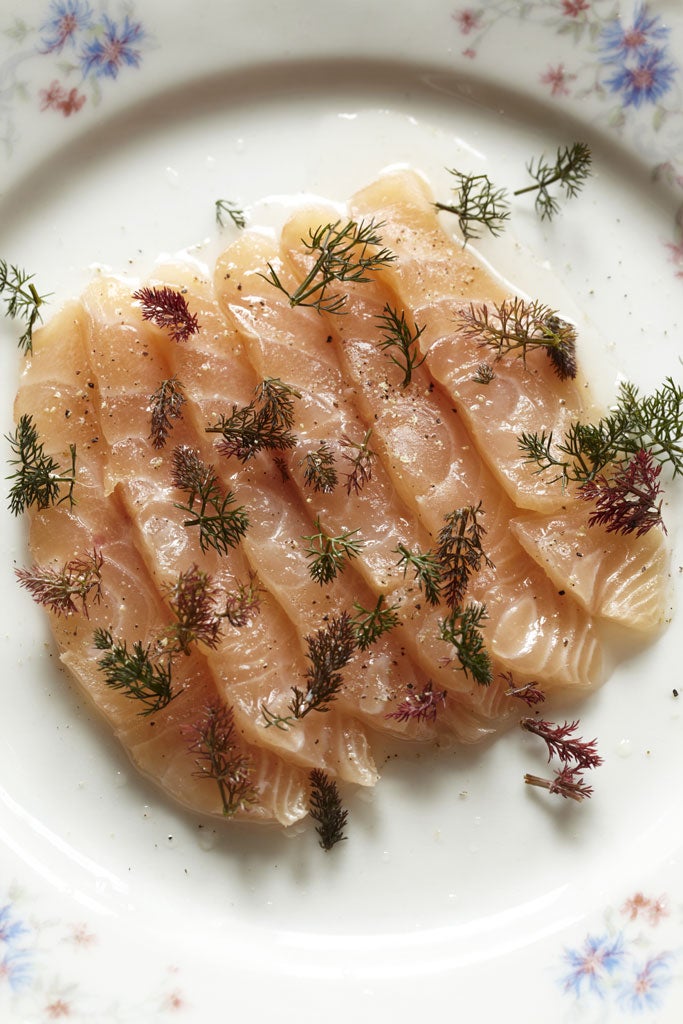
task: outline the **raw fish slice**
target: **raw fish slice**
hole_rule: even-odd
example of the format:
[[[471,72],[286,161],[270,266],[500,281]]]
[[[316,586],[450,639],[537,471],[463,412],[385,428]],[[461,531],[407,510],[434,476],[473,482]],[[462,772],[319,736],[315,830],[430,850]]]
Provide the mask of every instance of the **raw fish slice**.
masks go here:
[[[228,592],[240,581],[248,583],[250,567],[239,548],[222,557],[212,549],[202,553],[197,532],[183,526],[188,514],[175,507],[184,494],[172,486],[172,453],[174,445],[189,445],[208,459],[212,454],[203,436],[196,435],[185,416],[173,430],[173,440],[162,450],[154,449],[149,440],[149,397],[173,372],[170,358],[178,344],[141,319],[128,286],[113,280],[101,280],[86,293],[85,302],[93,323],[88,355],[95,378],[103,381],[102,432],[112,449],[107,468],[110,483],[120,490],[135,526],[135,536],[149,569],[162,591],[173,585],[180,574],[198,565]],[[308,767],[318,766],[350,782],[372,785],[378,777],[364,731],[354,719],[344,716],[332,724],[326,716],[309,717],[299,730],[267,729],[259,705],[277,695],[291,697],[291,684],[303,676],[306,666],[290,624],[271,600],[264,600],[261,612],[240,630],[227,624],[217,649],[205,648],[204,655],[224,700],[231,705],[240,731],[249,742],[267,746],[297,764]],[[119,375],[108,371],[127,342],[135,359],[133,372]],[[195,389],[185,377],[189,393]],[[124,431],[119,417],[126,415]]]
[[[383,242],[400,258],[380,272],[425,329],[419,341],[431,374],[447,390],[484,460],[517,506],[547,511],[561,508],[564,497],[558,487],[539,478],[520,457],[518,438],[523,431],[553,430],[555,437],[561,436],[573,420],[590,418],[594,413],[584,385],[573,381],[560,382],[543,351],[531,351],[524,362],[511,354],[495,362],[496,350],[468,337],[456,324],[457,313],[470,305],[495,304],[509,297],[469,251],[450,237],[442,227],[430,189],[422,177],[411,171],[401,171],[386,175],[354,196],[350,204],[354,215],[382,221]],[[474,379],[478,367],[485,362],[493,366],[495,378],[485,386]]]
[[[351,392],[372,429],[392,482],[418,514],[432,536],[436,535],[449,511],[482,501],[485,513],[485,548],[495,567],[487,567],[471,580],[467,598],[486,603],[489,616],[484,632],[490,652],[501,664],[501,669],[532,675],[547,686],[589,686],[603,680],[601,647],[591,621],[574,603],[558,596],[555,587],[510,535],[508,522],[515,509],[481,461],[466,432],[423,368],[417,367],[412,384],[404,390],[396,380],[387,357],[376,345],[383,335],[376,320],[392,297],[378,282],[346,286],[348,299],[343,315],[323,321],[322,332],[335,342],[347,381],[346,393]],[[302,277],[307,271],[307,255],[300,240],[330,217],[317,209],[296,215],[283,230],[283,251]],[[436,631],[435,615],[426,616],[417,641],[423,658],[430,652],[429,637]],[[307,335],[302,331],[296,335],[301,348]],[[444,481],[433,487],[434,479]]]
[[[31,412],[47,451],[64,466],[70,442],[77,445],[76,503],[72,509],[67,501],[47,510],[30,512],[30,547],[38,564],[61,566],[78,555],[84,556],[95,549],[103,556],[101,603],[89,602],[89,619],[80,614],[59,617],[49,612],[51,626],[64,663],[72,671],[84,693],[103,714],[138,768],[188,807],[214,814],[223,814],[218,788],[210,780],[198,778],[195,761],[181,728],[193,725],[218,696],[203,658],[197,653],[179,663],[174,676],[180,694],[165,708],[149,716],[140,716],[138,703],[106,685],[97,663],[102,654],[93,647],[93,632],[97,627],[110,630],[115,639],[125,639],[129,646],[138,639],[145,646],[168,622],[168,615],[131,540],[131,524],[116,492],[104,498],[102,442],[93,401],[97,389],[88,373],[84,339],[89,319],[80,305],[70,305],[34,336],[33,353],[24,370],[16,402],[17,419],[23,412]],[[291,824],[307,813],[307,784],[304,776],[270,755],[240,743],[240,749],[252,759],[254,783],[260,803],[237,817]]]

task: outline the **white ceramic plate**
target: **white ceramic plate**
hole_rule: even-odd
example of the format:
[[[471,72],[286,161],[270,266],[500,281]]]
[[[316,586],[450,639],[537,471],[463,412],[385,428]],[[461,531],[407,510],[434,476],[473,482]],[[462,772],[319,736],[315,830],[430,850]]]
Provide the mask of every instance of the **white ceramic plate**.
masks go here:
[[[292,835],[202,820],[178,809],[138,776],[58,668],[40,612],[16,589],[11,568],[26,559],[23,526],[2,514],[0,786],[0,1018],[4,1022],[145,1022],[278,1017],[284,1021],[413,1020],[416,1015],[471,1021],[680,1021],[683,1010],[683,820],[678,793],[683,766],[678,625],[620,666],[606,687],[578,709],[584,734],[596,735],[606,764],[596,772],[593,800],[570,807],[522,784],[523,771],[541,769],[544,759],[533,739],[515,731],[484,749],[401,757],[388,763],[375,793],[351,795],[348,840],[324,856],[309,825]],[[515,202],[510,239],[481,245],[483,254],[545,300],[567,289],[586,324],[582,353],[602,397],[611,397],[619,372],[648,390],[681,373],[683,281],[683,15],[676,0],[646,5],[610,0],[456,0],[308,3],[303,0],[196,0],[191,6],[158,0],[7,0],[0,17],[0,256],[31,270],[54,304],[79,290],[95,265],[144,274],[159,254],[186,249],[206,260],[233,235],[214,223],[214,199],[227,196],[243,205],[252,223],[278,223],[295,195],[310,192],[342,200],[388,165],[401,162],[421,167],[442,195],[450,187],[445,167],[483,168],[501,185],[522,184],[526,160],[580,137],[592,145],[596,175],[551,224],[540,224],[528,202]],[[1,325],[2,433],[12,430],[11,403],[19,366],[14,325]],[[673,576],[678,592],[683,558],[675,524],[681,495],[669,487],[666,514],[674,547]]]

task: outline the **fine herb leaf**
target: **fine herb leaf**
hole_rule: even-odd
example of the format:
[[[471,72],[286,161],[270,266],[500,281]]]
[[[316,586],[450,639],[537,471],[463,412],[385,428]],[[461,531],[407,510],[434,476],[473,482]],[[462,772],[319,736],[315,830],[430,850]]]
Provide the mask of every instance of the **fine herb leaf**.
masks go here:
[[[482,549],[482,538],[486,531],[479,522],[482,506],[481,502],[476,506],[469,506],[455,510],[444,517],[444,524],[438,536],[435,557],[440,571],[440,596],[453,610],[459,605],[465,594],[471,575],[479,571],[483,565],[493,569],[493,564]]]
[[[216,220],[220,227],[224,227],[229,219],[238,229],[244,229],[247,223],[245,215],[239,205],[229,200],[223,199],[219,199],[215,201],[215,214]]]
[[[356,645],[361,652],[367,649],[381,636],[396,627],[400,621],[396,610],[399,606],[398,603],[388,606],[384,595],[380,593],[375,606],[372,610],[366,609],[358,602],[354,602],[355,615],[352,619],[352,623]]]
[[[584,782],[581,773],[574,767],[564,765],[556,771],[552,780],[528,773],[524,774],[524,782],[529,785],[547,789],[549,793],[579,802],[591,797],[593,793],[593,787]]]
[[[295,447],[296,439],[291,431],[294,420],[294,398],[302,398],[298,391],[278,378],[267,378],[258,385],[254,399],[246,406],[240,408],[233,404],[230,415],[221,415],[216,423],[205,427],[206,432],[220,434],[221,438],[216,445],[218,452],[227,457],[234,456],[245,463],[262,450],[283,450]]]
[[[484,228],[496,237],[501,233],[510,214],[507,193],[505,189],[495,187],[486,174],[474,175],[462,173],[456,169],[447,169],[457,182],[452,190],[457,198],[453,204],[434,203],[437,209],[457,216],[464,242],[480,237]]]
[[[191,741],[187,751],[195,756],[197,769],[194,773],[195,777],[214,781],[218,785],[225,817],[231,818],[239,811],[246,811],[258,801],[258,794],[253,784],[253,764],[250,757],[240,751],[235,733],[233,708],[209,704],[199,720],[183,728],[184,736]]]
[[[386,719],[393,719],[403,723],[412,720],[419,722],[434,722],[441,707],[445,706],[447,691],[434,691],[431,679],[420,692],[411,688],[394,711],[386,715]]]
[[[36,603],[42,605],[58,615],[68,615],[79,612],[88,618],[88,600],[99,603],[101,599],[101,571],[103,560],[102,554],[95,549],[91,554],[69,560],[60,569],[56,569],[34,564],[29,568],[19,568],[14,571],[19,582],[29,593]]]
[[[525,717],[520,722],[521,728],[539,737],[545,742],[548,752],[548,762],[555,755],[562,763],[567,764],[574,762],[574,768],[581,771],[597,767],[603,763],[603,758],[597,753],[597,739],[586,741],[574,735],[579,726],[579,720],[570,722],[566,721],[561,725],[531,717]]]
[[[236,500],[232,490],[224,494],[213,466],[204,463],[195,449],[182,445],[175,449],[172,456],[173,470],[172,480],[175,487],[186,492],[188,496],[187,504],[176,503],[175,507],[191,516],[183,523],[187,527],[198,527],[200,547],[204,553],[211,548],[223,555],[236,546],[247,531],[249,525],[248,514],[243,506],[233,507]]]
[[[254,616],[260,613],[261,595],[263,591],[256,574],[250,573],[248,583],[238,582],[235,589],[227,593],[223,615],[233,627],[240,628],[248,624]]]
[[[403,373],[402,387],[407,387],[411,382],[413,370],[422,365],[426,358],[426,354],[420,357],[419,344],[419,339],[425,329],[424,325],[419,328],[415,322],[411,328],[406,319],[405,311],[401,310],[400,317],[397,310],[387,303],[381,315],[377,317],[379,325],[384,332],[384,339],[377,343],[380,349],[388,352],[391,360]]]
[[[598,524],[604,526],[608,532],[615,532],[625,535],[635,532],[639,537],[658,525],[667,533],[662,517],[661,485],[659,479],[662,467],[655,464],[652,454],[645,449],[641,449],[624,465],[616,467],[612,476],[608,477],[602,474],[584,483],[579,490],[579,498],[594,501],[595,507],[588,520],[589,526]]]
[[[336,783],[325,774],[321,769],[316,768],[311,770],[309,777],[311,787],[309,809],[311,816],[317,823],[316,831],[319,837],[319,844],[323,850],[328,851],[337,843],[345,839],[344,830],[347,822],[348,812],[343,807]]]
[[[152,322],[161,329],[167,330],[174,341],[183,342],[200,329],[197,316],[191,313],[184,295],[179,291],[168,286],[156,287],[145,286],[133,293],[132,298],[140,302],[143,319]]]
[[[95,649],[105,652],[103,656],[98,662],[98,666],[104,674],[106,684],[116,690],[122,690],[127,697],[140,701],[144,709],[138,713],[143,716],[148,716],[166,707],[177,694],[173,692],[172,681],[171,661],[168,657],[162,662],[155,654],[150,644],[145,648],[140,641],[135,641],[129,652],[126,641],[121,642],[115,641],[108,630],[97,628],[92,635]]]
[[[164,447],[173,426],[170,420],[182,418],[182,407],[186,401],[183,384],[174,376],[162,381],[159,387],[150,397],[151,426],[150,439],[154,448],[159,449]]]
[[[8,264],[4,259],[0,259],[0,293],[5,305],[5,313],[9,318],[23,321],[23,331],[17,343],[24,354],[32,354],[33,329],[42,318],[40,308],[49,296],[39,294],[33,282],[33,275],[15,265]]]
[[[379,269],[395,260],[396,256],[383,246],[379,230],[383,225],[372,220],[358,222],[350,221],[344,223],[340,220],[309,231],[309,238],[301,241],[314,258],[311,268],[305,278],[293,291],[289,291],[281,280],[274,266],[268,262],[268,273],[261,276],[287,296],[291,306],[299,305],[315,308],[318,312],[332,314],[341,313],[347,301],[347,296],[332,290],[334,284],[349,281],[359,283],[370,281],[369,272]]]
[[[179,574],[177,581],[165,590],[164,595],[176,620],[163,630],[158,645],[160,650],[172,656],[178,653],[189,655],[193,643],[201,642],[213,649],[217,648],[221,635],[221,617],[218,613],[217,608],[220,591],[209,574],[192,564],[189,569]]]
[[[302,461],[304,468],[304,481],[306,486],[312,487],[315,492],[332,493],[338,481],[334,454],[326,442],[322,442],[317,449],[307,452]]]
[[[65,473],[54,458],[44,452],[44,443],[40,441],[37,429],[30,414],[23,414],[14,433],[6,436],[15,457],[9,460],[10,465],[18,468],[5,479],[13,481],[9,494],[9,508],[14,515],[18,515],[33,505],[42,510],[67,500],[74,506],[73,491],[75,481],[76,445],[69,445],[71,465]],[[68,488],[62,496],[62,487]]]
[[[496,349],[496,360],[515,351],[525,364],[527,353],[536,348],[543,349],[560,380],[573,379],[577,374],[576,355],[576,331],[573,325],[559,317],[556,311],[537,301],[528,301],[518,296],[493,305],[492,313],[486,304],[476,305],[472,303],[456,315],[456,322],[465,336]]]
[[[310,560],[309,571],[312,579],[321,585],[331,582],[338,574],[344,571],[347,561],[357,557],[364,543],[360,538],[354,538],[360,530],[346,531],[335,537],[329,536],[322,528],[319,518],[316,518],[314,525],[318,531],[312,535],[304,536],[303,539],[310,542],[305,551]]]
[[[438,562],[434,554],[430,551],[423,553],[411,551],[400,543],[395,552],[401,556],[397,563],[397,567],[402,567],[405,576],[410,566],[413,570],[415,579],[429,604],[437,605],[440,599],[441,583],[441,574]]]
[[[365,484],[371,480],[373,462],[377,454],[370,448],[369,443],[372,433],[372,428],[370,428],[360,443],[352,441],[347,435],[341,435],[340,444],[349,451],[343,454],[343,458],[351,464],[351,470],[346,476],[346,490],[349,497],[353,489],[355,494],[359,494]]]
[[[481,362],[477,368],[471,379],[475,382],[480,384],[487,385],[491,383],[495,378],[495,373],[492,367],[487,362]]]
[[[490,655],[484,644],[484,638],[479,626],[488,618],[485,604],[472,602],[464,606],[454,608],[450,615],[440,622],[440,637],[454,647],[460,668],[467,676],[471,676],[479,685],[489,685],[494,677]]]
[[[535,207],[542,219],[551,219],[559,210],[559,201],[549,190],[552,185],[558,184],[567,198],[572,198],[578,193],[591,172],[592,155],[588,144],[577,142],[570,146],[558,147],[554,164],[549,164],[544,155],[526,165],[534,183],[514,191],[514,195],[519,195],[536,190]]]

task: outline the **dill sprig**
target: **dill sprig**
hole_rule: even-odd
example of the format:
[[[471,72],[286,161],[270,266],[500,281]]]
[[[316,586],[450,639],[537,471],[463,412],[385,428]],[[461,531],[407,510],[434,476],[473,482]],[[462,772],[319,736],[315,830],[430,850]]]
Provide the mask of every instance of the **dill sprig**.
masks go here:
[[[464,335],[496,349],[496,360],[515,351],[525,364],[528,351],[541,347],[552,363],[554,371],[561,380],[574,378],[577,372],[576,357],[576,329],[572,324],[562,319],[555,310],[536,300],[528,301],[518,296],[493,305],[492,314],[487,304],[476,305],[472,303],[457,314],[456,321]]]
[[[312,487],[315,492],[331,493],[337,484],[338,480],[334,454],[327,443],[323,441],[318,448],[307,452],[302,461],[304,468],[304,481],[306,486]]]
[[[178,693],[173,691],[171,661],[170,656],[160,660],[155,647],[151,644],[144,648],[140,641],[135,641],[129,651],[126,641],[115,641],[108,630],[97,628],[92,635],[95,649],[105,652],[98,662],[98,667],[104,674],[106,684],[113,689],[123,691],[125,696],[143,703],[143,710],[138,713],[143,716],[148,716],[166,707]]]
[[[254,399],[245,407],[232,406],[232,411],[229,415],[222,414],[217,422],[206,427],[206,432],[220,434],[221,438],[216,445],[218,452],[227,457],[234,456],[245,463],[262,450],[283,450],[295,447],[296,439],[291,431],[294,420],[294,398],[302,398],[296,389],[277,378],[267,378],[257,386]]]
[[[483,565],[493,569],[493,564],[482,549],[482,539],[486,531],[479,521],[479,517],[482,513],[482,502],[475,506],[468,506],[455,510],[444,517],[444,524],[438,536],[435,556],[440,572],[440,596],[453,610],[461,602],[467,589],[471,575],[479,571]]]
[[[188,752],[195,755],[196,777],[213,781],[218,785],[225,817],[233,817],[239,810],[246,810],[257,802],[258,795],[252,783],[253,763],[249,756],[240,752],[235,734],[234,711],[228,706],[209,705],[199,720],[183,728],[184,735],[192,741],[188,748]]]
[[[19,347],[24,354],[32,354],[33,329],[42,318],[40,308],[49,296],[39,294],[33,282],[34,275],[29,273],[15,265],[8,264],[6,260],[0,258],[0,294],[4,299],[6,317],[23,321],[23,332],[18,340]]]
[[[309,230],[309,238],[301,240],[305,247],[314,257],[313,263],[305,278],[293,291],[289,291],[281,280],[273,264],[268,263],[268,273],[261,276],[285,294],[292,306],[312,307],[320,313],[336,314],[342,312],[347,300],[347,296],[331,289],[334,284],[349,281],[359,283],[370,281],[369,272],[382,268],[395,260],[396,256],[383,246],[379,231],[383,224],[372,220],[359,222],[351,221],[344,223],[340,220]]]
[[[420,356],[419,339],[425,329],[425,325],[418,327],[414,321],[411,327],[406,319],[406,315],[403,309],[399,315],[397,310],[387,302],[382,314],[377,317],[380,327],[384,333],[383,339],[377,343],[380,349],[388,352],[391,360],[403,373],[402,387],[407,387],[411,382],[413,370],[419,367],[426,360],[426,355]]]
[[[88,619],[88,600],[98,604],[101,599],[101,571],[103,563],[103,555],[96,549],[84,557],[76,557],[68,561],[59,570],[34,563],[31,567],[15,569],[15,574],[21,586],[25,588],[36,602],[58,615],[69,615],[80,611]]]
[[[179,291],[168,286],[156,287],[145,286],[133,293],[132,298],[140,302],[143,319],[152,322],[160,328],[168,331],[171,338],[177,342],[184,342],[192,335],[198,332],[199,326],[197,315],[191,313],[184,295]]]
[[[244,229],[247,223],[245,214],[238,204],[230,200],[224,199],[219,199],[215,201],[215,214],[216,220],[220,227],[224,227],[229,220],[233,224],[240,229]]]
[[[472,677],[479,685],[489,685],[493,678],[493,669],[490,655],[486,647],[480,626],[488,617],[485,603],[471,602],[468,605],[455,607],[450,614],[439,623],[439,637],[454,647],[459,667],[466,675]],[[449,658],[445,662],[450,664],[453,659]]]
[[[376,454],[374,450],[370,448],[369,444],[372,433],[372,427],[366,431],[362,442],[354,442],[345,434],[340,437],[340,444],[349,451],[343,453],[343,458],[351,464],[351,470],[346,476],[346,490],[349,497],[353,489],[355,494],[359,494],[365,484],[371,480],[372,474],[372,467]]]
[[[387,605],[385,595],[380,594],[373,609],[366,609],[358,602],[354,602],[354,609],[356,613],[352,619],[352,623],[356,645],[361,652],[368,649],[379,637],[395,628],[399,622],[397,611],[399,604]]]
[[[403,568],[404,578],[410,566],[414,573],[414,578],[420,588],[424,592],[426,600],[432,605],[436,605],[440,602],[441,582],[441,571],[435,555],[431,550],[423,553],[411,551],[400,543],[395,551],[401,556],[396,566]]]
[[[347,821],[348,811],[343,808],[336,782],[329,778],[323,770],[316,768],[311,770],[309,778],[311,788],[309,806],[311,817],[317,822],[316,831],[319,837],[319,844],[323,850],[328,851],[337,843],[345,839],[344,831]]]
[[[579,192],[591,171],[592,155],[588,144],[576,142],[571,145],[557,148],[555,162],[550,164],[543,155],[527,164],[527,170],[535,183],[516,190],[513,195],[520,195],[536,190],[535,207],[542,219],[550,219],[558,212],[560,207],[557,199],[549,190],[552,185],[557,184],[564,193],[566,198],[572,198]]]
[[[188,569],[180,573],[176,581],[164,589],[163,595],[175,617],[174,622],[162,631],[158,644],[159,650],[172,656],[178,653],[190,654],[192,644],[200,642],[212,649],[217,647],[221,637],[221,616],[218,612],[218,602],[221,592],[210,575],[192,564]]]
[[[263,591],[256,574],[250,572],[248,582],[238,581],[235,589],[226,594],[223,615],[233,627],[240,628],[249,623],[253,617],[260,613],[261,595]]]
[[[403,723],[412,720],[419,722],[428,722],[433,723],[436,719],[440,710],[445,704],[447,696],[447,690],[435,691],[431,680],[419,691],[415,690],[412,684],[409,684],[408,692],[398,705],[396,709],[384,716],[388,719],[392,719]]]
[[[303,537],[309,544],[305,549],[306,553],[310,560],[309,567],[309,572],[313,580],[321,585],[331,582],[339,573],[343,572],[348,561],[358,556],[365,541],[354,536],[359,533],[358,529],[351,531],[343,531],[339,536],[330,536],[323,529],[318,516],[314,524],[317,532]]]
[[[495,186],[486,174],[473,175],[447,168],[448,172],[455,178],[456,184],[452,190],[457,200],[453,204],[435,203],[436,209],[456,215],[464,242],[480,237],[484,228],[496,237],[501,233],[510,215],[506,190]]]
[[[491,383],[495,378],[495,372],[490,364],[483,362],[479,364],[471,378],[476,383],[487,385]]]
[[[14,433],[6,436],[15,457],[9,460],[10,465],[19,467],[5,479],[13,481],[9,494],[9,508],[14,515],[18,515],[34,504],[40,510],[68,501],[73,506],[73,492],[75,481],[76,445],[69,445],[70,467],[64,472],[55,459],[44,452],[44,442],[39,440],[38,430],[30,414],[23,414]],[[62,487],[67,487],[66,493],[62,494]]]
[[[518,441],[523,458],[530,463],[536,463],[535,473],[554,473],[549,482],[561,480],[564,487],[571,482],[582,484],[595,479],[611,464],[625,464],[641,450],[645,449],[658,464],[671,466],[673,477],[683,474],[683,389],[669,377],[659,389],[647,396],[641,396],[638,387],[629,382],[621,382],[615,405],[595,424],[574,421],[560,440],[555,442],[552,432],[523,432]]]
[[[182,418],[182,407],[186,401],[183,384],[174,376],[162,381],[158,389],[149,397],[151,420],[150,439],[154,448],[159,449],[164,447],[173,426],[170,420]]]
[[[247,531],[249,524],[248,514],[243,506],[233,507],[236,499],[232,491],[224,493],[213,466],[204,463],[195,449],[182,445],[174,450],[172,458],[172,481],[174,486],[188,494],[187,504],[177,503],[173,506],[191,516],[182,524],[189,528],[198,526],[200,547],[204,553],[211,548],[223,555],[236,546]]]

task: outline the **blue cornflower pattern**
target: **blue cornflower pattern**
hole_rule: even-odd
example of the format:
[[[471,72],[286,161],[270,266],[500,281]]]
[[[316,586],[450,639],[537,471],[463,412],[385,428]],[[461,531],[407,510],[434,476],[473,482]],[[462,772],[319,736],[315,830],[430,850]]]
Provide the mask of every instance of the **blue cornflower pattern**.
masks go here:
[[[669,89],[673,83],[678,68],[667,58],[666,50],[660,48],[643,51],[634,64],[620,66],[604,83],[613,91],[621,94],[624,106],[636,107],[657,102]]]
[[[634,965],[629,975],[622,980],[617,991],[617,1001],[622,1010],[632,1013],[639,1013],[647,1009],[655,1009],[661,1006],[665,990],[672,979],[671,963],[672,959],[671,955],[664,953],[649,959],[643,964]]]
[[[19,990],[30,983],[32,975],[32,958],[29,950],[24,943],[29,930],[18,917],[14,916],[12,904],[8,903],[0,907],[0,986],[4,981],[14,992]]]
[[[601,997],[604,993],[606,980],[621,964],[625,954],[622,935],[618,933],[615,937],[605,935],[597,937],[588,934],[581,949],[566,949],[563,958],[571,969],[562,981],[566,992],[571,992],[577,997],[583,995],[585,990]]]
[[[12,905],[8,903],[0,908],[0,949],[4,945],[11,946],[22,936],[28,931],[22,921],[12,916]]]
[[[667,39],[669,30],[661,22],[658,16],[650,15],[647,5],[643,3],[638,5],[635,11],[632,24],[626,28],[619,17],[612,19],[601,32],[601,48],[604,60],[608,62],[621,61],[634,56],[638,57],[663,43]]]
[[[41,52],[46,54],[51,53],[60,53],[67,44],[75,46],[78,33],[92,24],[93,14],[90,4],[81,0],[52,0],[47,19],[41,26]]]
[[[624,107],[637,107],[656,103],[672,86],[678,69],[668,53],[667,46],[669,31],[657,15],[651,15],[646,4],[640,4],[636,9],[632,23],[625,27],[620,17],[612,18],[602,30],[600,41],[600,60],[611,70],[604,83],[610,91],[619,95]]]
[[[120,27],[106,15],[103,15],[103,34],[85,45],[81,57],[81,64],[84,75],[92,73],[99,77],[106,76],[115,79],[124,65],[138,67],[141,60],[141,53],[137,46],[143,39],[145,34],[142,25],[138,22],[132,22],[127,15]]]

